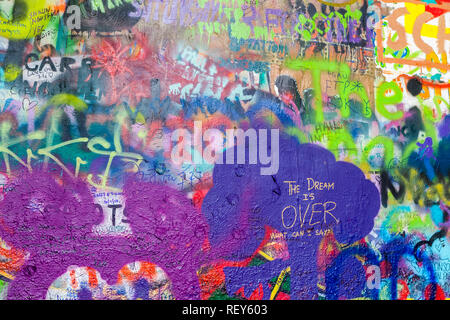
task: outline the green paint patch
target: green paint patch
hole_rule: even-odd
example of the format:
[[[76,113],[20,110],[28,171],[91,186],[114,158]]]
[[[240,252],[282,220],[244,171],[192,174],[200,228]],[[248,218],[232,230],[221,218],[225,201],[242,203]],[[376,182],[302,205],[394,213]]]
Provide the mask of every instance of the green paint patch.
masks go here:
[[[401,212],[391,217],[388,225],[391,233],[396,234],[400,233],[404,231],[410,232],[417,231],[422,231],[425,229],[434,230],[435,227],[431,218],[429,214],[422,217],[416,212]]]
[[[290,293],[290,272],[287,272],[284,277],[281,284],[277,294],[277,296],[279,292],[282,292],[288,294]],[[268,282],[271,284],[272,288],[274,287],[277,281],[278,277],[274,277]],[[276,299],[276,296],[275,297]]]
[[[254,29],[255,40],[256,39],[269,40],[269,36],[267,28],[259,26],[255,26]]]
[[[352,81],[350,67],[345,63],[341,63],[319,59],[309,59],[305,60],[301,59],[288,59],[284,62],[286,67],[293,70],[307,70],[311,72],[314,96],[315,116],[317,123],[324,123],[323,101],[321,83],[321,76],[322,72],[335,73],[337,77],[338,89],[340,100],[340,110],[342,117],[346,118],[350,116],[350,96],[358,96],[361,101],[362,113],[366,118],[370,118],[372,115],[369,98],[366,90],[360,81]]]
[[[4,80],[7,82],[11,82],[15,80],[22,72],[22,68],[18,66],[13,64],[10,64],[6,66],[6,69],[4,75]]]
[[[86,103],[83,100],[76,96],[71,94],[59,94],[54,96],[50,99],[49,100],[45,107],[52,105],[60,106],[61,105],[66,105],[74,107],[75,110],[79,111],[83,111],[87,109],[88,107]]]
[[[397,120],[402,119],[404,115],[403,111],[399,111],[393,112],[389,111],[386,107],[386,105],[395,105],[401,102],[403,98],[403,94],[399,86],[394,82],[383,82],[377,90],[376,97],[376,107],[379,113],[386,118],[390,120]],[[389,92],[389,96],[385,94]]]
[[[219,289],[215,291],[214,291],[209,298],[209,300],[243,300],[236,297],[230,297],[226,292],[224,289]]]
[[[238,8],[234,10],[234,18],[236,22],[232,23],[231,24],[231,35],[236,38],[239,39],[248,39],[250,36],[251,30],[250,26],[245,23],[239,21],[242,19],[242,18],[244,14],[242,8]]]
[[[325,135],[328,137],[328,144],[327,148],[332,151],[336,158],[340,157],[339,156],[339,147],[343,144],[345,150],[348,150],[349,154],[353,155],[356,159],[358,155],[356,146],[354,142],[352,137],[348,131],[344,129],[340,129],[338,130],[334,130],[326,131]]]
[[[287,127],[286,133],[297,138],[300,143],[308,143],[308,139],[304,133],[299,128],[295,127],[289,127],[288,129]]]
[[[419,72],[419,69],[421,68],[417,67],[412,70],[407,73],[409,74],[415,74],[418,70]]]
[[[0,36],[10,39],[30,39],[42,33],[54,14],[53,13],[50,7],[50,3],[46,0],[29,0],[24,3],[26,10],[21,18],[16,20],[6,19],[0,16],[0,24],[3,26],[0,29]]]
[[[364,149],[363,152],[363,156],[365,161],[369,161],[369,155],[371,150],[376,147],[383,146],[384,148],[384,166],[387,167],[389,163],[393,160],[394,154],[394,144],[392,140],[387,137],[383,136],[377,136],[370,141]]]
[[[3,292],[6,288],[8,283],[7,282],[0,279],[0,294],[4,293]]]
[[[251,29],[247,24],[240,22],[236,22],[238,23],[232,23],[231,26],[231,35],[236,38],[239,39],[247,39],[250,37]]]
[[[100,11],[101,13],[105,13],[105,7],[104,3],[106,3],[106,7],[110,10],[118,8],[122,5],[123,5],[122,1],[126,2],[127,3],[131,3],[134,1],[132,0],[90,0],[92,10],[95,11]]]
[[[204,8],[206,3],[207,3],[208,0],[198,0],[198,4],[200,8]]]
[[[253,266],[258,266],[262,265],[268,261],[264,258],[258,255],[256,255],[251,261],[248,266],[250,267]]]

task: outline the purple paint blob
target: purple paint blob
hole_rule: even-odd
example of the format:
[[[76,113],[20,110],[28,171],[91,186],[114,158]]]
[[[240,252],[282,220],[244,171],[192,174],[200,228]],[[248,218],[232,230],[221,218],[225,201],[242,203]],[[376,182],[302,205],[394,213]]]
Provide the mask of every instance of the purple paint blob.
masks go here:
[[[443,138],[448,137],[450,134],[450,115],[446,115],[442,121],[442,122],[438,127],[439,132],[439,136]]]
[[[146,261],[156,264],[164,270],[172,282],[172,291],[176,299],[199,299],[200,288],[196,272],[200,267],[204,257],[201,247],[207,235],[207,227],[200,214],[182,193],[164,185],[128,180],[124,187],[126,215],[133,233],[128,236],[104,236],[96,234],[92,231],[94,226],[102,222],[103,216],[96,205],[87,185],[83,181],[63,177],[59,184],[48,172],[35,171],[31,173],[25,172],[9,185],[11,189],[0,204],[1,219],[0,230],[0,237],[15,248],[30,252],[29,257],[8,288],[8,299],[45,299],[46,293],[52,282],[67,271],[67,267],[74,265],[95,268],[110,285],[118,282],[118,272],[124,265],[136,261]],[[31,274],[25,270],[35,270]]]
[[[214,185],[203,200],[202,209],[210,228],[209,240],[216,255],[227,259],[240,260],[249,257],[255,252],[264,236],[266,224],[284,234],[288,245],[289,257],[288,261],[276,260],[257,267],[237,268],[225,268],[227,292],[232,295],[246,283],[246,294],[250,293],[261,283],[265,284],[273,277],[279,275],[282,269],[291,266],[291,299],[313,299],[317,297],[317,263],[318,247],[326,230],[332,230],[336,239],[343,244],[351,244],[363,238],[371,231],[380,206],[380,197],[376,186],[366,178],[361,170],[351,163],[336,161],[332,153],[321,147],[311,144],[299,144],[295,138],[280,136],[280,167],[278,173],[272,176],[260,175],[260,165],[235,164],[215,165],[213,176]],[[289,184],[285,181],[293,181],[291,185],[298,185],[299,192],[289,194]],[[269,299],[270,291],[267,286],[264,290],[264,299]],[[324,189],[324,182],[328,187]]]

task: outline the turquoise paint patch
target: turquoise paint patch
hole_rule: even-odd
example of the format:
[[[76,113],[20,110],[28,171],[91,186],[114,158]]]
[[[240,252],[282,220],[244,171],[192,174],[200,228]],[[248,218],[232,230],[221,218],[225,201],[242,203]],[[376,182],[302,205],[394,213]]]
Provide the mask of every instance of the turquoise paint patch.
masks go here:
[[[439,226],[440,223],[444,223],[443,217],[444,217],[443,213],[439,205],[434,205],[430,208],[431,218],[433,222],[434,222],[436,226]]]

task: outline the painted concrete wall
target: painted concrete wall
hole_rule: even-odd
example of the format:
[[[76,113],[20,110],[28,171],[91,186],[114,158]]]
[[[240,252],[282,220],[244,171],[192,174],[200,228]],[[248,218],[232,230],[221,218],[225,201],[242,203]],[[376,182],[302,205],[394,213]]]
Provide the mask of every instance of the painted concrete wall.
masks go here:
[[[0,299],[277,299],[450,299],[450,246],[448,240],[450,189],[450,137],[449,94],[450,3],[445,0],[412,1],[332,0],[0,0]]]

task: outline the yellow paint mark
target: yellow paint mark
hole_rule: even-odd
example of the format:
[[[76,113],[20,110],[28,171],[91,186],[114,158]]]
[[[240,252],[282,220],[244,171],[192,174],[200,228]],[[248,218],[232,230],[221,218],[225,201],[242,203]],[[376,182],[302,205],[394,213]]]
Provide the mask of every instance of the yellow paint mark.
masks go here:
[[[145,117],[141,114],[143,113],[138,112],[137,116],[136,117],[136,123],[141,124],[145,124],[146,122]]]
[[[87,164],[87,161],[82,160],[80,157],[76,157],[76,164],[75,177],[78,177],[80,166],[83,165]]]
[[[33,139],[39,140],[45,138],[45,132],[40,130],[27,134],[26,136],[12,139],[9,139],[9,133],[11,129],[12,125],[8,122],[3,122],[0,126],[0,134],[1,140],[0,149],[0,153],[3,153],[3,157],[5,164],[6,172],[10,175],[11,171],[9,160],[9,155],[25,167],[27,167],[27,164],[8,148],[11,146],[28,140],[35,140]]]
[[[4,78],[5,76],[5,81],[10,82],[14,81],[21,73],[23,69],[18,66],[13,64],[8,64],[5,69]]]
[[[258,253],[265,258],[270,261],[273,261],[274,259],[274,258],[268,255],[264,252],[263,252],[261,249]]]
[[[405,7],[407,8],[410,13],[409,15],[405,15],[405,33],[412,34],[413,27],[416,20],[419,15],[425,12],[425,5],[420,5],[408,3],[405,3]],[[438,29],[437,25],[424,24],[421,33],[422,36],[437,39]],[[450,28],[446,28],[446,33],[450,33]]]
[[[49,106],[62,106],[66,105],[71,106],[77,111],[81,111],[79,112],[85,111],[88,107],[86,103],[83,100],[76,96],[71,94],[64,93],[52,96],[44,108],[45,108]]]
[[[271,293],[270,300],[274,300],[275,297],[278,292],[281,285],[286,274],[286,273],[291,271],[291,268],[289,267],[285,268],[287,269],[282,270],[278,278],[277,279],[276,283],[272,292]]]
[[[357,2],[359,0],[351,0],[346,2],[340,3],[330,2],[322,0],[317,0],[321,3],[325,5],[336,7],[344,7],[348,5],[351,5]]]
[[[30,39],[42,33],[53,15],[54,6],[51,6],[51,0],[25,0],[26,10],[21,20],[14,21],[10,21],[1,17],[0,18],[0,24],[3,26],[0,30],[0,36],[10,39]]]
[[[27,167],[30,173],[31,171],[32,173],[31,160],[32,159],[38,159],[38,157],[34,155],[31,149],[27,148]]]
[[[43,155],[51,159],[61,167],[69,176],[73,178],[74,176],[66,166],[55,156],[51,153],[53,150],[72,144],[84,142],[88,142],[90,140],[87,138],[77,138],[79,139],[75,139],[61,143],[60,143],[56,145],[44,148],[38,150],[38,155]]]
[[[0,271],[0,275],[1,275],[6,278],[12,280],[14,280],[15,277],[14,276],[7,273],[1,270]]]

